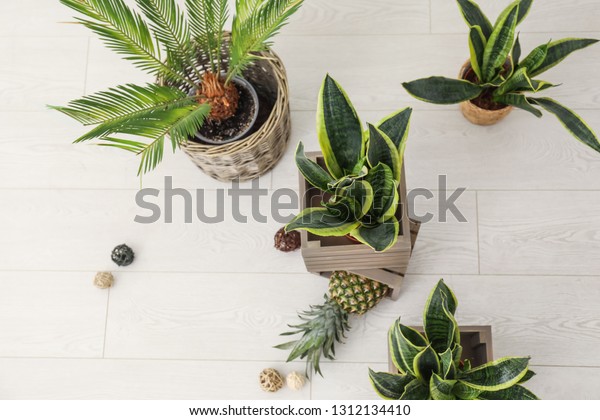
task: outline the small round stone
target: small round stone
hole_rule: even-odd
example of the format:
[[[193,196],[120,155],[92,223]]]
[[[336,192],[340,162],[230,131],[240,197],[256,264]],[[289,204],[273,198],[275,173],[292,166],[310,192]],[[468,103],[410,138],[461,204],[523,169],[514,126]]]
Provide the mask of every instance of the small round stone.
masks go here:
[[[114,278],[111,272],[98,272],[95,277],[94,280],[93,284],[97,287],[101,289],[106,289],[111,287],[114,283]]]
[[[135,255],[133,251],[130,247],[125,244],[121,244],[114,248],[112,252],[111,257],[112,261],[116,263],[119,266],[127,266],[131,264],[134,260]]]
[[[301,374],[295,371],[294,371],[287,375],[286,379],[286,383],[289,388],[295,391],[301,390],[304,386],[306,381],[306,378]]]

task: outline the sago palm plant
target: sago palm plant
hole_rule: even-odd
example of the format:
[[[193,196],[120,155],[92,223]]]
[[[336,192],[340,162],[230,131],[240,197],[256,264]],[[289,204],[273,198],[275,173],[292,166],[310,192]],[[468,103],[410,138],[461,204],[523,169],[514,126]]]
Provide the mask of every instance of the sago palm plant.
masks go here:
[[[533,49],[531,53],[521,60],[521,48],[516,28],[527,15],[534,0],[517,0],[510,4],[500,15],[493,25],[473,0],[458,0],[458,5],[469,28],[470,70],[460,79],[452,79],[439,76],[416,80],[403,84],[404,88],[417,99],[438,104],[452,104],[469,101],[484,109],[496,109],[510,105],[527,111],[538,117],[543,117],[540,108],[554,114],[573,136],[596,151],[600,153],[600,141],[593,131],[576,113],[550,98],[529,96],[556,86],[551,83],[537,79],[538,76],[557,65],[572,53],[596,43],[599,40],[580,38],[567,38],[549,42]]]
[[[142,86],[131,84],[122,85],[72,101],[66,106],[51,107],[88,126],[94,126],[90,131],[76,139],[75,143],[97,140],[97,145],[115,147],[140,155],[141,159],[138,175],[153,169],[162,160],[165,141],[169,141],[174,151],[189,138],[194,137],[207,118],[222,121],[236,114],[239,95],[233,80],[261,57],[260,52],[269,48],[272,38],[298,9],[304,0],[236,0],[230,40],[225,39],[224,30],[229,15],[228,0],[185,0],[185,9],[180,8],[176,0],[135,0],[141,13],[128,6],[123,0],[59,0],[83,16],[76,19],[100,37],[107,46],[155,78],[156,82]]]

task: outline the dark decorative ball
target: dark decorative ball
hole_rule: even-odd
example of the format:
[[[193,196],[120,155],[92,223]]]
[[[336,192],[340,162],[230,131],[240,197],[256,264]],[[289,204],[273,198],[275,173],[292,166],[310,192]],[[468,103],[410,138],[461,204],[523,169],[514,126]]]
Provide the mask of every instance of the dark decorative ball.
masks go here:
[[[300,233],[296,231],[292,231],[287,233],[285,232],[285,228],[280,228],[277,232],[274,238],[274,244],[275,248],[283,252],[289,252],[297,250],[301,247],[301,240]]]
[[[112,260],[119,266],[127,266],[131,264],[134,260],[135,255],[133,251],[130,247],[125,244],[123,244],[114,248],[111,255]]]

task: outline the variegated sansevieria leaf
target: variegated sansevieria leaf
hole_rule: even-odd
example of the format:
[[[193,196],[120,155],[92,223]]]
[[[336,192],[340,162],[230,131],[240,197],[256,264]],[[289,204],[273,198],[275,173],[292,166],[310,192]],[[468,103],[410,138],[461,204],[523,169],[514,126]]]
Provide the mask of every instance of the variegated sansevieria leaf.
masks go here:
[[[452,347],[452,355],[454,363],[456,364],[460,363],[462,356],[463,349],[461,345],[457,343],[455,343]]]
[[[420,79],[402,84],[409,94],[422,101],[439,104],[454,104],[477,98],[483,91],[483,87],[477,85],[465,80],[454,79],[438,76]]]
[[[377,128],[386,134],[392,141],[396,147],[400,155],[402,155],[406,146],[406,138],[407,140],[410,124],[410,120],[412,113],[412,108],[407,107],[386,117],[377,124]]]
[[[499,17],[492,33],[487,42],[484,54],[482,70],[483,82],[487,82],[493,80],[496,75],[500,72],[513,46],[519,6],[519,1],[516,1],[503,11]]]
[[[549,43],[547,53],[544,60],[530,76],[534,77],[546,71],[555,66],[565,59],[570,54],[578,50],[585,48],[598,42],[596,39],[572,38],[567,38],[555,41]]]
[[[483,58],[486,45],[486,39],[481,29],[481,27],[477,26],[470,27],[469,38],[470,60],[473,70],[477,76],[480,81],[483,80],[482,73],[481,69],[483,64]]]
[[[519,34],[517,34],[514,45],[512,51],[512,55],[511,53],[512,58],[515,68],[518,67],[520,60],[522,52],[522,51],[519,38]]]
[[[547,111],[553,113],[574,137],[591,148],[600,153],[600,141],[593,131],[581,117],[571,110],[567,108],[550,98],[529,98],[530,101],[542,107]]]
[[[479,394],[478,399],[483,400],[537,400],[539,399],[536,395],[526,388],[520,385],[515,385],[509,388],[497,391],[489,392],[483,392]]]
[[[534,0],[520,0],[519,5],[519,11],[517,19],[517,25],[519,24],[525,19],[529,12],[531,8],[533,1]]]
[[[386,205],[384,205],[384,211],[381,215],[377,221],[381,223],[385,222],[393,217],[395,217],[400,199],[399,196],[399,185],[395,180],[394,182],[393,191],[393,195]]]
[[[329,202],[323,203],[324,207],[328,209],[330,214],[340,218],[344,220],[359,220],[363,215],[361,205],[354,198],[350,197],[338,196],[334,196]]]
[[[530,370],[528,370],[526,374],[519,382],[520,383],[524,383],[526,382],[536,375],[536,373]]]
[[[398,206],[398,192],[397,185],[394,181],[391,169],[384,163],[380,162],[370,171],[366,178],[373,188],[373,204],[371,214],[377,221],[383,221],[396,214],[396,209]],[[385,219],[386,212],[388,217]]]
[[[368,123],[369,137],[367,148],[367,158],[371,167],[375,167],[380,163],[384,163],[387,167],[391,169],[394,180],[399,181],[401,176],[401,164],[398,151],[395,145],[385,133],[374,126]]]
[[[543,115],[541,111],[534,107],[525,96],[525,95],[517,93],[508,93],[508,94],[496,96],[494,98],[495,101],[508,105],[514,106],[529,112],[539,118]]]
[[[367,245],[374,250],[378,252],[384,252],[396,244],[399,232],[399,221],[393,216],[387,220],[372,227],[363,225],[359,226],[351,232],[352,236],[361,242]]]
[[[373,188],[369,182],[362,180],[358,180],[354,179],[350,184],[337,190],[336,189],[336,194],[353,199],[359,206],[360,213],[355,216],[362,217],[372,208],[374,197],[374,192]]]
[[[457,381],[453,380],[444,379],[434,372],[430,379],[430,389],[431,397],[435,400],[454,400],[457,398],[453,395],[452,390]]]
[[[454,386],[452,392],[458,399],[465,400],[474,400],[478,398],[482,391],[471,387],[463,383],[459,380]]]
[[[360,120],[352,104],[343,88],[332,78],[328,74],[322,85],[319,96],[317,112],[317,132],[320,145],[327,168],[334,177],[338,178],[351,173],[364,154],[365,144]]]
[[[451,290],[440,280],[430,295],[426,304],[424,312],[424,328],[426,336],[435,351],[442,354],[447,348],[452,347],[453,343],[460,343],[460,336],[458,332],[458,327],[454,315],[456,310],[457,302],[456,298]]]
[[[413,368],[416,377],[424,383],[428,385],[432,374],[436,373],[439,374],[441,368],[439,359],[435,350],[430,346],[428,346],[416,355],[413,361]]]
[[[460,381],[472,388],[482,391],[496,391],[508,388],[518,383],[527,373],[529,358],[516,358],[506,357],[483,365],[462,374]]]
[[[473,1],[469,0],[457,0],[461,13],[464,19],[469,27],[478,26],[480,27],[486,40],[491,36],[493,30],[493,26],[489,20],[481,10],[479,6]]]
[[[402,373],[414,375],[413,364],[415,356],[423,350],[427,345],[425,338],[417,331],[400,323],[399,318],[390,329],[388,335],[391,352],[392,360],[397,369]]]
[[[523,90],[523,89],[534,90],[531,80],[527,74],[528,71],[526,67],[522,67],[517,70],[509,79],[498,88],[494,94],[499,96],[503,95],[507,93],[515,92],[519,92]]]
[[[299,170],[307,181],[312,185],[323,191],[327,191],[329,189],[328,184],[335,181],[330,174],[314,161],[305,156],[304,150],[304,146],[302,142],[299,142],[295,154],[295,161]]]
[[[519,64],[519,68],[526,68],[529,75],[530,74],[534,74],[536,69],[543,63],[547,55],[548,49],[548,44],[544,44],[532,50],[532,52]]]
[[[428,400],[430,396],[429,388],[428,384],[424,384],[421,380],[415,378],[406,386],[404,392],[400,398],[400,400]]]
[[[404,392],[405,388],[414,378],[410,375],[401,375],[384,372],[375,372],[371,369],[369,369],[369,374],[370,380],[377,394],[383,398],[389,400],[398,400]]]
[[[454,363],[452,349],[448,348],[444,352],[440,354],[441,372],[441,376],[445,379],[455,379],[457,373],[455,364]]]
[[[361,224],[355,220],[345,220],[336,216],[331,214],[326,208],[309,208],[304,210],[299,214],[289,223],[285,227],[286,232],[297,230],[304,230],[320,236],[344,236],[357,228]]]

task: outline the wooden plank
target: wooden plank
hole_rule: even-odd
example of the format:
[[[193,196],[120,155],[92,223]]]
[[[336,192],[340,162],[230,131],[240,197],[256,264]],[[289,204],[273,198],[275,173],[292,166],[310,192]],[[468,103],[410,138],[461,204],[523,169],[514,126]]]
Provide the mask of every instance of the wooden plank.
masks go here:
[[[73,399],[82,400],[195,400],[199,399],[222,400],[240,399],[245,400],[279,399],[286,400],[310,398],[310,383],[298,392],[285,388],[276,393],[268,393],[261,390],[258,383],[258,376],[261,370],[267,367],[272,367],[284,372],[294,369],[302,371],[303,363],[295,363],[288,365],[281,363],[216,361],[206,362],[199,361],[155,360],[123,360],[39,359],[0,359],[0,368],[3,372],[3,383],[0,387],[4,399],[30,399],[41,400],[52,399],[69,400]],[[228,371],[236,373],[236,381],[231,381],[231,375],[223,374]]]
[[[283,33],[287,35],[327,35],[370,36],[377,34],[429,33],[429,6],[427,2],[420,0],[404,0],[400,2],[393,0],[373,0],[366,2],[359,0],[312,0],[304,3],[299,12],[291,18],[288,28],[284,28]]]
[[[479,203],[481,271],[488,274],[509,274],[596,275],[600,268],[600,261],[597,257],[600,250],[600,245],[597,240],[600,230],[600,191],[568,191],[558,192],[548,191],[520,192],[479,192]]]
[[[84,87],[86,60],[88,45],[88,38],[8,37],[0,38],[0,55],[2,59],[0,63],[0,111],[38,111],[43,109],[49,104],[60,105],[82,94]],[[43,135],[43,127],[38,126],[39,135]]]
[[[0,37],[8,37],[12,36],[23,37],[81,37],[88,36],[90,32],[80,25],[73,24],[74,21],[73,17],[75,13],[63,5],[58,1],[52,1],[44,2],[42,7],[39,0],[20,0],[18,1],[4,2],[0,16]]]
[[[368,369],[370,368],[376,371],[386,371],[387,367],[386,363],[359,364],[334,362],[336,363],[323,363],[322,368],[325,378],[315,377],[312,381],[312,399],[319,400],[328,400],[341,398],[354,401],[363,400],[376,400],[380,399],[373,389],[368,376]]]
[[[4,343],[0,348],[0,357],[101,357],[103,350],[108,291],[99,289],[91,285],[96,272],[6,272],[0,272],[0,335]]]
[[[567,2],[559,0],[533,1],[532,8],[528,16],[518,28],[521,33],[554,31],[557,35],[552,39],[559,39],[558,35],[569,36],[560,32],[569,32],[574,36],[578,36],[577,32],[586,31],[593,31],[598,29],[597,23],[600,19],[600,11],[596,0],[571,0]],[[467,27],[463,20],[456,3],[445,0],[431,0],[432,33],[466,33]],[[511,1],[479,0],[478,3],[492,22],[494,22],[503,9],[509,5]]]
[[[406,178],[409,188],[424,188],[435,190],[442,188],[453,189],[461,187],[484,190],[599,190],[597,181],[600,177],[597,152],[575,140],[552,115],[545,115],[542,119],[538,119],[525,112],[515,111],[503,122],[492,127],[483,127],[470,124],[457,109],[443,107],[431,112],[417,110],[413,113],[406,153]],[[297,172],[293,158],[295,146],[301,139],[307,151],[318,150],[313,111],[297,111],[293,114],[293,127],[291,144],[281,162],[273,171],[273,188],[296,188]],[[581,110],[577,111],[596,132],[600,132],[600,110]],[[364,121],[375,123],[392,112],[392,108],[384,111],[367,111],[360,113]],[[441,174],[446,176],[445,185],[439,183]]]
[[[157,223],[141,224],[134,221],[136,215],[147,216],[151,212],[137,207],[135,200],[136,190],[4,190],[2,201],[11,205],[0,206],[0,255],[0,270],[20,270],[32,266],[31,259],[35,255],[35,270],[70,270],[93,271],[118,268],[110,261],[110,251],[118,244],[127,243],[136,251],[136,262],[123,271],[191,272],[255,272],[304,273],[305,268],[299,253],[284,254],[274,248],[273,237],[281,225],[271,217],[270,198],[262,196],[258,202],[261,214],[268,218],[266,223],[251,220],[251,197],[241,197],[240,213],[247,218],[247,223],[236,222],[232,215],[231,198],[225,194],[224,223],[204,224],[196,218],[198,200],[187,201],[192,204],[191,223],[185,223],[184,199],[178,196],[173,199],[173,223],[165,223],[165,195],[161,193],[160,198],[148,198],[149,202],[156,203],[161,209],[162,216]],[[207,190],[205,210],[210,217],[216,214],[216,192]]]
[[[201,189],[231,188],[231,184],[214,180],[198,169],[182,151],[172,152],[170,146],[166,145],[163,162],[153,171],[143,176],[142,181],[137,175],[139,157],[134,154],[108,147],[95,147],[88,144],[72,144],[73,140],[86,132],[86,128],[68,117],[55,111],[48,110],[37,112],[0,112],[0,119],[3,123],[0,133],[0,142],[3,152],[0,156],[0,188],[25,188],[120,189],[139,190],[141,186],[145,188],[165,189],[165,176],[171,176],[174,187],[192,190]],[[261,188],[270,188],[271,172],[260,178],[259,183]],[[252,187],[252,182],[242,182],[240,188],[247,189]],[[44,127],[43,136],[40,132],[40,127]]]
[[[356,37],[347,43],[347,37],[337,36],[303,36],[301,43],[296,36],[282,36],[278,38],[276,50],[285,62],[290,82],[291,104],[293,110],[315,110],[320,86],[326,73],[331,74],[345,89],[362,116],[362,111],[397,109],[409,105],[422,110],[445,110],[458,109],[458,106],[444,106],[425,103],[412,98],[401,86],[402,82],[435,75],[455,77],[468,55],[466,32],[461,34],[421,36],[417,35]],[[574,109],[600,109],[600,76],[595,70],[600,63],[600,47],[593,46],[567,60],[544,75],[544,80],[563,85],[546,93]],[[523,38],[523,48],[525,52],[557,36],[551,32],[531,34]],[[599,38],[599,32],[581,32],[576,36]]]
[[[600,368],[578,368],[566,367],[532,366],[537,375],[525,385],[544,400],[595,400],[600,398]],[[342,398],[352,400],[375,400],[379,398],[373,389],[368,377],[368,369],[371,368],[377,371],[386,371],[386,364],[348,363],[327,363],[323,368],[325,375],[325,379],[319,377],[313,380],[312,398],[319,400],[329,400]]]
[[[432,191],[432,198],[428,199],[422,196],[413,198],[414,213],[410,217],[420,220],[429,213],[432,217],[431,221],[421,223],[418,237],[407,272],[412,274],[423,273],[470,273],[474,274],[478,272],[477,223],[475,193],[471,191],[464,192],[455,202],[456,207],[466,220],[466,222],[462,222],[456,219],[452,213],[444,211],[440,206],[440,200],[443,201],[444,192]],[[445,196],[449,197],[454,193],[450,190]]]
[[[266,362],[276,360],[284,361],[289,353],[272,347],[292,339],[279,334],[290,330],[289,325],[297,322],[297,311],[308,309],[310,304],[321,304],[328,284],[310,273],[283,276],[279,274],[214,273],[210,274],[138,273],[120,273],[119,281],[112,290],[107,325],[106,357],[117,358],[223,360],[250,360]]]

